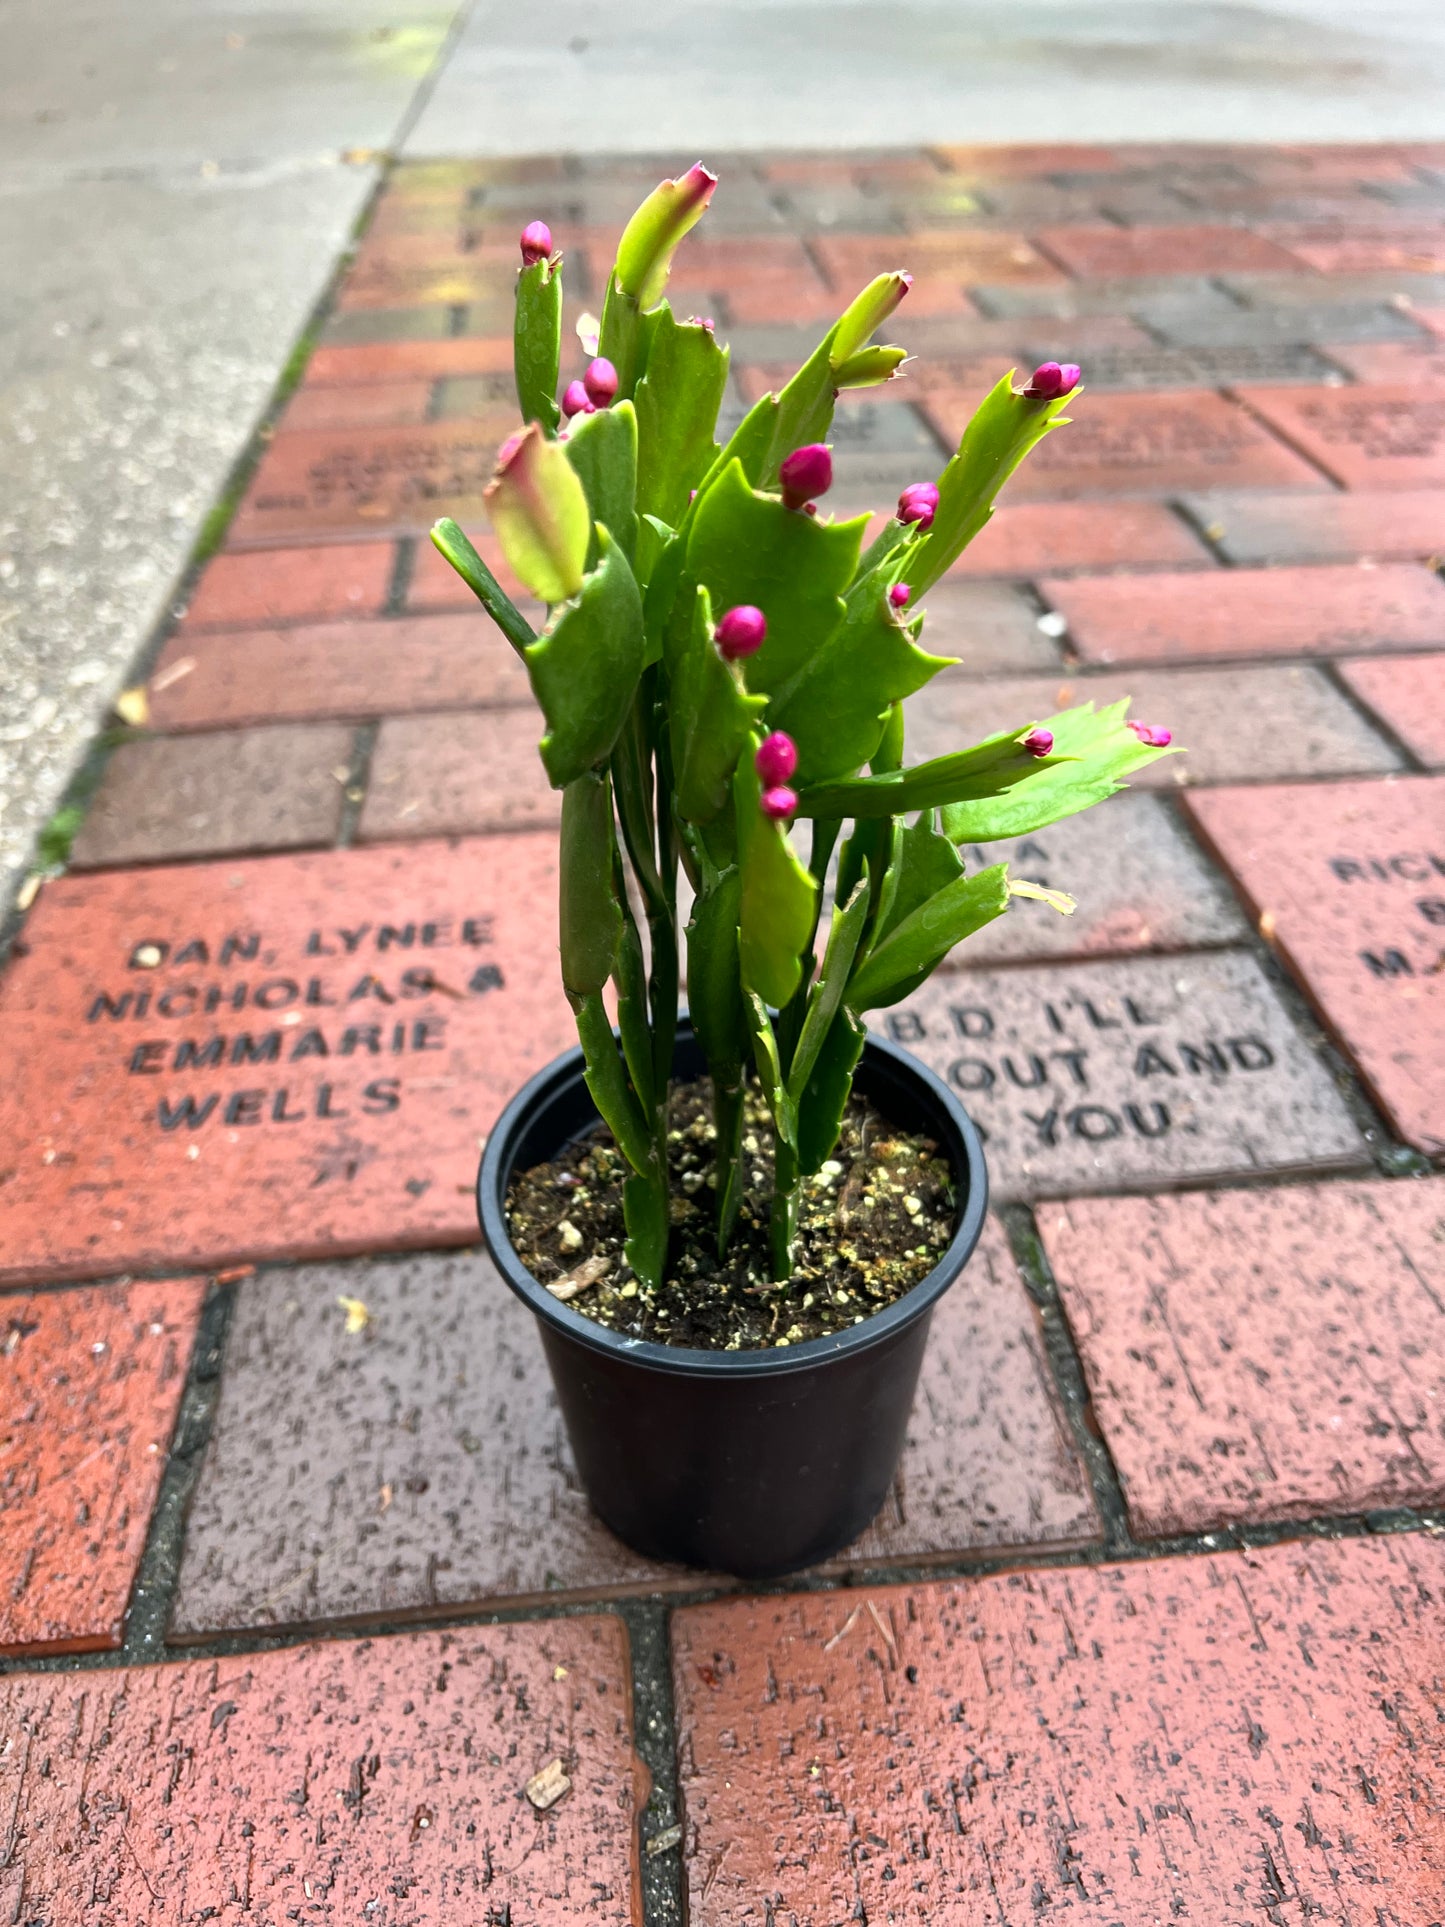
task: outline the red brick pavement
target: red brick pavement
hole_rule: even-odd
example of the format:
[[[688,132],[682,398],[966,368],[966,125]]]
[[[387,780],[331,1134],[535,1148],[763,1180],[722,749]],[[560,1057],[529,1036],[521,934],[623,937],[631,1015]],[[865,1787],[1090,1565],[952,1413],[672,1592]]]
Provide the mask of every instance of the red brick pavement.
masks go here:
[[[1445,587],[1445,146],[970,148],[735,159],[672,284],[733,343],[734,411],[798,361],[864,275],[907,264],[918,282],[887,332],[916,352],[903,380],[839,418],[839,502],[878,509],[945,457],[986,385],[1048,355],[1083,363],[1086,389],[934,599],[934,641],[962,660],[909,707],[918,756],[1075,701],[1128,694],[1188,750],[1147,774],[1148,795],[1006,851],[1020,873],[1076,892],[1080,916],[1021,915],[886,1022],[964,1090],[987,1128],[1007,1221],[938,1321],[902,1478],[883,1516],[814,1591],[663,1612],[694,1578],[645,1567],[586,1513],[532,1333],[469,1251],[476,1142],[517,1079],[570,1041],[553,965],[553,819],[523,667],[425,539],[437,514],[456,513],[512,591],[479,499],[515,411],[509,376],[515,230],[544,216],[568,255],[566,328],[602,302],[609,247],[659,170],[649,161],[426,162],[393,171],[302,380],[265,442],[239,510],[144,671],[149,729],[101,769],[75,853],[106,873],[45,883],[0,976],[1,1513],[0,1644],[46,1657],[122,1643],[123,1670],[12,1678],[0,1717],[0,1914],[78,1920],[96,1902],[157,1921],[249,1905],[285,1919],[623,1921],[761,1922],[1030,1920],[1081,1907],[1113,1922],[1330,1918],[1345,1927],[1428,1927],[1445,1886],[1438,1636],[1443,1465],[1439,1161],[1445,1149],[1439,998],[1445,954]],[[531,1624],[252,1652],[263,1627],[300,1642],[343,1620],[382,1624],[507,1599]],[[1008,1576],[864,1593],[835,1580],[990,1559],[1029,1568]],[[618,1618],[547,1617],[553,1603],[630,1597],[641,1717]],[[222,1636],[224,1652],[157,1670],[167,1640]],[[543,1812],[523,1789],[554,1758],[572,1786]],[[640,1747],[661,1777],[638,1838]],[[1271,1544],[1219,1555],[1218,1533],[1243,1528]],[[660,1676],[671,1639],[678,1727]]]

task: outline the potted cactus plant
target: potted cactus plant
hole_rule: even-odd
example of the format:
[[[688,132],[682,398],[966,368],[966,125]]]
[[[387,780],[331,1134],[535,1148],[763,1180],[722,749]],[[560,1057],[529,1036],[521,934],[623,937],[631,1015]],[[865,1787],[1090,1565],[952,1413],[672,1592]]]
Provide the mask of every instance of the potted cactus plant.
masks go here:
[[[947,665],[920,647],[924,597],[986,523],[1009,475],[1062,416],[1079,369],[1048,363],[1020,386],[1006,375],[982,402],[940,477],[905,488],[894,515],[865,547],[867,520],[819,513],[833,476],[827,437],[839,393],[896,380],[907,355],[872,338],[908,294],[908,274],[882,274],[859,293],[787,386],[760,399],[718,446],[730,360],[710,321],[675,317],[663,295],[675,249],[708,206],[716,181],[700,164],[650,194],[623,231],[600,320],[578,324],[590,365],[561,395],[562,261],[541,221],[523,230],[515,325],[515,382],[525,426],[503,446],[486,501],[510,570],[549,611],[538,635],[454,521],[438,522],[432,538],[524,660],[545,725],[539,754],[561,801],[559,950],[580,1047],[531,1081],[489,1136],[478,1189],[483,1231],[501,1273],[537,1314],[576,1460],[595,1509],[644,1552],[760,1576],[824,1557],[857,1533],[881,1504],[897,1464],[932,1306],[965,1264],[982,1225],[987,1186],[979,1139],[953,1095],[919,1063],[869,1033],[866,1019],[917,988],[958,944],[1025,894],[1071,903],[992,866],[969,871],[959,849],[1036,830],[1104,798],[1167,748],[1169,735],[1088,703],[908,766],[902,703]]]

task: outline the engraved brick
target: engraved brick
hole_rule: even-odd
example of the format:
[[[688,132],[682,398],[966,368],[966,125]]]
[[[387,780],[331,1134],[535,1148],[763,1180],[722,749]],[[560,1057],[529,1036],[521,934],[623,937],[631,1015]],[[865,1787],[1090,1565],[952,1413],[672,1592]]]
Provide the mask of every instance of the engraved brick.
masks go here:
[[[1070,643],[1084,660],[1103,663],[1138,661],[1170,662],[1204,658],[1335,655],[1357,651],[1420,648],[1445,643],[1445,583],[1431,570],[1406,564],[1235,569],[1204,577],[1195,572],[1141,576],[1080,577],[1040,583],[1041,593],[1067,621]]]
[[[228,1628],[302,1624],[426,1612],[476,1601],[695,1587],[696,1574],[647,1562],[617,1541],[592,1515],[576,1475],[533,1321],[479,1252],[265,1273],[243,1285],[230,1337],[221,1401],[190,1519],[173,1632],[184,1639]],[[855,1569],[1006,1545],[1059,1546],[1097,1538],[1098,1526],[1043,1363],[1034,1315],[999,1227],[991,1220],[978,1253],[936,1310],[899,1480],[878,1519],[835,1565]],[[361,1300],[370,1317],[363,1333],[347,1335],[338,1295]]]
[[[549,838],[524,836],[317,853],[59,878],[41,892],[0,989],[0,1055],[11,1069],[0,1095],[0,1218],[4,1276],[74,1276],[250,1256],[302,1256],[469,1241],[476,1234],[472,1192],[479,1141],[517,1085],[575,1040],[556,972],[555,857]]]
[[[71,859],[77,868],[324,845],[334,841],[342,820],[345,787],[352,762],[352,731],[344,724],[287,724],[171,740],[158,738],[123,744],[113,752],[75,840]]]
[[[1438,1229],[1445,1220],[1445,1179],[1425,1182],[1315,1185],[1150,1199],[1079,1200],[1047,1206],[1039,1226],[1083,1360],[1095,1412],[1121,1477],[1132,1525],[1142,1535],[1194,1532],[1221,1525],[1437,1504],[1445,1497],[1444,1352],[1445,1268]]]
[[[1445,483],[1445,392],[1418,392],[1410,385],[1361,386],[1322,390],[1252,389],[1244,394],[1249,406],[1345,487],[1372,489],[1438,487]]]
[[[1088,1911],[1115,1927],[1184,1919],[1232,1924],[1271,1907],[1352,1927],[1435,1920],[1445,1872],[1441,1782],[1445,1761],[1438,1653],[1438,1599],[1445,1582],[1445,1548],[1416,1537],[1339,1542],[884,1589],[722,1601],[684,1610],[672,1620],[690,1911],[695,1927],[753,1927],[766,1907],[777,1927],[860,1920],[1016,1923]]]
[[[1445,781],[1425,776],[1399,776],[1383,782],[1243,789],[1190,798],[1191,813],[1239,883],[1275,943],[1403,1136],[1430,1153],[1445,1151],[1445,980],[1439,968],[1445,936]]]
[[[1257,665],[1220,669],[1134,669],[1123,673],[978,680],[946,670],[907,703],[909,759],[920,759],[1088,700],[1101,705],[1130,696],[1134,718],[1170,727],[1185,753],[1161,759],[1130,778],[1131,785],[1149,787],[1388,771],[1400,767],[1401,757],[1317,669],[1304,665]]]
[[[956,1090],[985,1134],[994,1196],[1004,1199],[1177,1182],[1229,1174],[1360,1165],[1366,1148],[1324,1066],[1296,1030],[1253,956],[1219,951],[1182,958],[1158,958],[993,972],[968,969],[942,973],[894,1009],[871,1014],[870,1024],[915,1052]]]
[[[1396,660],[1378,659],[1341,664],[1340,674],[1356,694],[1427,767],[1445,768],[1445,654]]]
[[[648,1776],[633,1752],[628,1643],[622,1620],[601,1615],[343,1643],[68,1676],[18,1674],[0,1683],[0,1777],[7,1810],[26,1814],[3,1877],[6,1901],[33,1919],[80,1922],[100,1906],[113,1920],[186,1919],[238,1910],[269,1922],[337,1920],[423,1927],[458,1918],[640,1926],[637,1818],[648,1792]],[[526,1781],[559,1758],[571,1789],[542,1814],[522,1796]]]
[[[273,721],[342,717],[362,720],[401,713],[529,703],[530,693],[524,664],[462,586],[471,608],[455,614],[313,624],[210,634],[181,631],[166,644],[149,682],[150,719],[154,729],[174,731],[235,727]]]
[[[1161,276],[1175,274],[1208,275],[1231,272],[1287,270],[1296,264],[1285,249],[1243,227],[1198,224],[1173,226],[1075,226],[1044,228],[1037,233],[1040,246],[1073,274],[1083,277]]]
[[[362,431],[340,429],[278,435],[270,446],[231,527],[228,541],[231,548],[286,546],[316,536],[340,539],[426,533],[437,516],[450,515],[463,522],[485,520],[482,492],[492,476],[497,448],[516,425],[514,409],[469,422],[439,422]]]
[[[0,1653],[72,1652],[118,1646],[181,1398],[205,1288],[203,1281],[140,1281],[0,1298],[0,1433],[4,1458],[0,1479]]]
[[[1010,875],[1074,895],[1079,907],[1067,918],[1045,903],[1018,898],[1006,915],[976,933],[953,954],[957,963],[971,965],[1025,958],[1059,958],[1114,955],[1153,949],[1170,950],[1240,940],[1248,930],[1232,893],[1157,796],[1125,795],[1026,837],[965,850],[970,869],[1001,861],[1009,863]]]

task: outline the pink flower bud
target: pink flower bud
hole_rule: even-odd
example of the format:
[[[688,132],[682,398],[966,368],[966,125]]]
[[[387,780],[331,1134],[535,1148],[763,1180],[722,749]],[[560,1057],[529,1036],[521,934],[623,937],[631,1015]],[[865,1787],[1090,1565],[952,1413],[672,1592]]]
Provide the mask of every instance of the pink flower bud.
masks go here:
[[[795,450],[781,463],[780,482],[785,506],[796,510],[828,491],[832,484],[833,471],[831,450],[824,444],[810,444]]]
[[[551,255],[553,244],[551,232],[546,223],[539,220],[528,223],[523,229],[520,236],[520,246],[524,266],[530,266]]]
[[[760,807],[763,814],[774,821],[786,820],[796,813],[799,800],[795,791],[784,785],[777,785],[764,790],[760,798]]]
[[[1020,747],[1037,758],[1047,757],[1052,751],[1054,742],[1053,732],[1041,727],[1035,727],[1020,739]]]
[[[907,605],[911,597],[912,591],[910,585],[900,582],[892,586],[888,592],[888,599],[892,607],[896,609],[901,609]]]
[[[901,523],[918,525],[925,534],[932,525],[940,499],[938,487],[929,481],[909,485],[900,493],[896,514]]]
[[[725,660],[733,661],[752,656],[763,646],[767,631],[767,623],[762,611],[753,605],[739,605],[727,611],[716,626],[715,633],[716,646]]]
[[[1130,720],[1126,726],[1133,731],[1142,743],[1148,746],[1161,748],[1169,746],[1172,740],[1172,732],[1168,729]]]
[[[596,407],[603,408],[609,405],[615,397],[619,386],[619,377],[613,364],[605,358],[597,358],[591,362],[583,377],[583,386],[587,397]]]
[[[580,414],[595,412],[595,405],[582,381],[574,380],[569,384],[564,392],[561,405],[564,414],[570,418]]]
[[[1046,362],[1039,366],[1021,392],[1025,398],[1050,400],[1066,396],[1078,385],[1081,371],[1078,365]]]
[[[755,756],[755,767],[765,789],[770,791],[787,784],[796,770],[798,759],[797,749],[792,739],[783,731],[773,731],[761,744]]]

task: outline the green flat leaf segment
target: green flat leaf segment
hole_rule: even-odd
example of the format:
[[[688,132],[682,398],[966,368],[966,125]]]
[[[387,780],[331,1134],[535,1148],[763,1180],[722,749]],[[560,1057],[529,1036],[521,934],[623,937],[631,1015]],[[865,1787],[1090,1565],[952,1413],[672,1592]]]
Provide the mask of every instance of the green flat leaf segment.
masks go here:
[[[895,772],[810,785],[800,791],[799,815],[863,819],[905,814],[979,796],[992,796],[1062,761],[1056,748],[1052,757],[1041,759],[1020,748],[1020,739],[1031,726],[1025,723],[1020,729],[1001,732],[972,747]]]
[[[799,751],[799,781],[812,784],[849,774],[871,759],[880,742],[892,705],[919,689],[954,659],[928,655],[913,640],[917,623],[901,621],[886,599],[895,572],[886,568],[865,579],[847,598],[845,621],[829,633],[788,681],[774,689],[768,723],[791,735]]]
[[[960,799],[942,812],[944,832],[957,843],[985,842],[1029,834],[1076,813],[1119,791],[1128,776],[1165,755],[1179,753],[1180,745],[1162,749],[1145,744],[1124,722],[1129,703],[1127,698],[1096,712],[1091,701],[1041,721],[1055,736],[1055,755],[1036,765],[1032,776],[999,796]]]
[[[719,344],[713,331],[698,322],[677,323],[665,302],[647,321],[646,366],[634,394],[638,420],[637,510],[676,528],[687,510],[689,498],[716,459],[715,426],[727,382],[729,351]]]
[[[875,944],[848,984],[844,1001],[856,1013],[896,1003],[919,987],[954,946],[1006,910],[1010,901],[1005,866],[1000,863],[971,877],[960,876],[928,899],[896,925],[882,943]]]
[[[708,589],[717,620],[730,608],[747,603],[761,608],[768,622],[768,635],[762,649],[745,664],[748,690],[770,694],[782,687],[815,657],[847,614],[841,594],[853,576],[867,517],[837,524],[784,508],[779,499],[750,489],[740,461],[734,461],[696,505],[687,550],[687,575]]]
[[[759,808],[760,786],[751,753],[739,758],[734,785],[742,887],[740,910],[739,951],[743,988],[777,1009],[789,1003],[802,978],[802,954],[812,935],[818,885],[792,849],[783,825],[764,816]]]
[[[546,440],[534,422],[503,446],[495,475],[482,497],[509,566],[527,589],[545,603],[553,606],[577,594],[583,581],[592,526],[585,491],[561,444]]]
[[[598,529],[601,558],[598,568],[587,576],[577,597],[561,608],[541,638],[524,651],[531,683],[547,724],[539,751],[552,786],[560,789],[604,762],[611,752],[630,709],[642,669],[643,629],[641,597],[625,555],[605,529]]]
[[[562,281],[560,260],[543,259],[523,268],[518,274],[514,326],[514,378],[523,420],[538,422],[549,436],[555,433],[561,418],[556,396],[559,375],[562,316]]]
[[[638,449],[638,420],[631,401],[620,401],[608,408],[575,418],[560,445],[583,486],[592,520],[586,567],[595,569],[599,555],[597,524],[604,525],[632,564],[635,558],[637,537],[636,488]]]
[[[1003,377],[979,406],[965,430],[958,450],[939,478],[940,501],[930,533],[910,557],[908,580],[920,596],[939,579],[988,521],[998,491],[1033,447],[1067,419],[1061,411],[1077,395],[1048,402],[1030,401],[1013,391],[1011,375]]]

